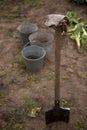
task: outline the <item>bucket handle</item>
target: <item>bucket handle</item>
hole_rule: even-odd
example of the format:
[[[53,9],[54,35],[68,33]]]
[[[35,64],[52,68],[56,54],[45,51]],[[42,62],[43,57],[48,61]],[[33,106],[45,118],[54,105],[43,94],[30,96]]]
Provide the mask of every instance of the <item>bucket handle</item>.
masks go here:
[[[23,48],[28,47],[26,46],[31,46],[31,42],[29,40],[29,42],[25,44]],[[37,43],[37,41],[33,41],[32,44],[35,43],[33,44]],[[40,43],[39,41],[38,43]]]
[[[29,42],[25,44],[23,48],[28,47],[26,46],[31,46],[31,43]]]

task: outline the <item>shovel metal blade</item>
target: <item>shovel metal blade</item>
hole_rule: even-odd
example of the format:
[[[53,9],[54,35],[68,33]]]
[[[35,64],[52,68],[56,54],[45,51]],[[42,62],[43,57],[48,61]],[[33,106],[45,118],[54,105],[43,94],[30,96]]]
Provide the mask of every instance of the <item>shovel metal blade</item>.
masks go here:
[[[67,123],[69,122],[70,110],[70,108],[55,108],[46,112],[45,113],[45,117],[46,125],[51,123],[59,121],[63,121]]]

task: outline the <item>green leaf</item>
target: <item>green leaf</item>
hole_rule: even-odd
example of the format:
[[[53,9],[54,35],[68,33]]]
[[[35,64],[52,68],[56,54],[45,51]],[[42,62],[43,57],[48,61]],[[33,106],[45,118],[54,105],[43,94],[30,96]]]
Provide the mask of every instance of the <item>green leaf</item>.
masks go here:
[[[74,1],[78,3],[78,4],[82,4],[85,3],[85,0],[72,0]]]
[[[66,15],[68,18],[71,24],[74,24],[72,23],[76,24],[80,21],[79,20],[77,17],[76,13],[72,12],[73,11],[68,11]]]

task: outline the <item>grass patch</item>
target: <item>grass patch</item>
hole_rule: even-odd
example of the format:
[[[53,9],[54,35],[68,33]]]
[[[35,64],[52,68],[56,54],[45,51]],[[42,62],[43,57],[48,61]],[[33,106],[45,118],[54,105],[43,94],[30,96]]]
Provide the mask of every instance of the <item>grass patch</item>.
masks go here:
[[[38,106],[36,102],[31,98],[24,98],[24,101],[27,106],[31,108],[36,107]]]
[[[0,130],[7,130],[7,128],[1,128]]]
[[[55,78],[55,73],[53,72],[49,73],[44,77],[48,80],[51,80]]]
[[[16,19],[14,18],[19,18],[19,15],[16,13],[14,13],[7,16],[7,18],[11,20]]]
[[[63,107],[67,107],[67,106],[71,108],[75,106],[68,101],[68,100],[63,98],[61,101],[61,103]]]
[[[24,2],[25,6],[27,3],[29,6],[30,7],[34,7],[38,8],[42,7],[42,2],[39,0],[29,0],[31,1],[27,0],[25,1]]]
[[[3,9],[5,5],[5,2],[2,0],[0,0],[0,8]]]
[[[35,82],[39,82],[40,80],[41,79],[37,76],[33,75],[29,77],[29,80]]]
[[[78,73],[78,77],[81,79],[87,78],[85,77],[87,76],[83,73]]]
[[[69,77],[63,76],[62,79],[64,80],[68,80],[69,81],[70,80]]]
[[[19,64],[20,68],[24,70],[26,69],[26,66],[22,57],[21,53],[22,52],[18,53],[16,57],[16,61],[15,62]]]
[[[20,124],[16,127],[14,128],[9,128],[9,130],[24,130],[24,125]],[[8,130],[8,128],[3,128],[1,129],[0,130]]]
[[[62,99],[62,105],[65,106],[69,105],[69,101],[65,99]]]
[[[78,130],[84,130],[84,122],[80,121],[77,121],[77,124]]]
[[[15,128],[14,128],[10,130],[24,130],[24,126],[21,124],[19,125]]]

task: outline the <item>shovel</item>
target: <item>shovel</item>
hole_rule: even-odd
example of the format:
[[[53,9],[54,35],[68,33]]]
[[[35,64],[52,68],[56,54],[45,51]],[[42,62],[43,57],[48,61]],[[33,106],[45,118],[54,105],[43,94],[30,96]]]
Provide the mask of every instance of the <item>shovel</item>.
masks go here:
[[[54,108],[46,112],[45,113],[45,118],[46,124],[52,123],[58,121],[63,121],[67,123],[69,122],[70,108],[64,108],[60,106],[60,61],[61,57],[60,59],[61,55],[61,44],[62,34],[65,30],[66,32],[66,28],[64,28],[63,23],[62,21],[62,24],[57,25],[57,26],[52,25],[49,27],[53,27],[55,30],[55,101]]]

